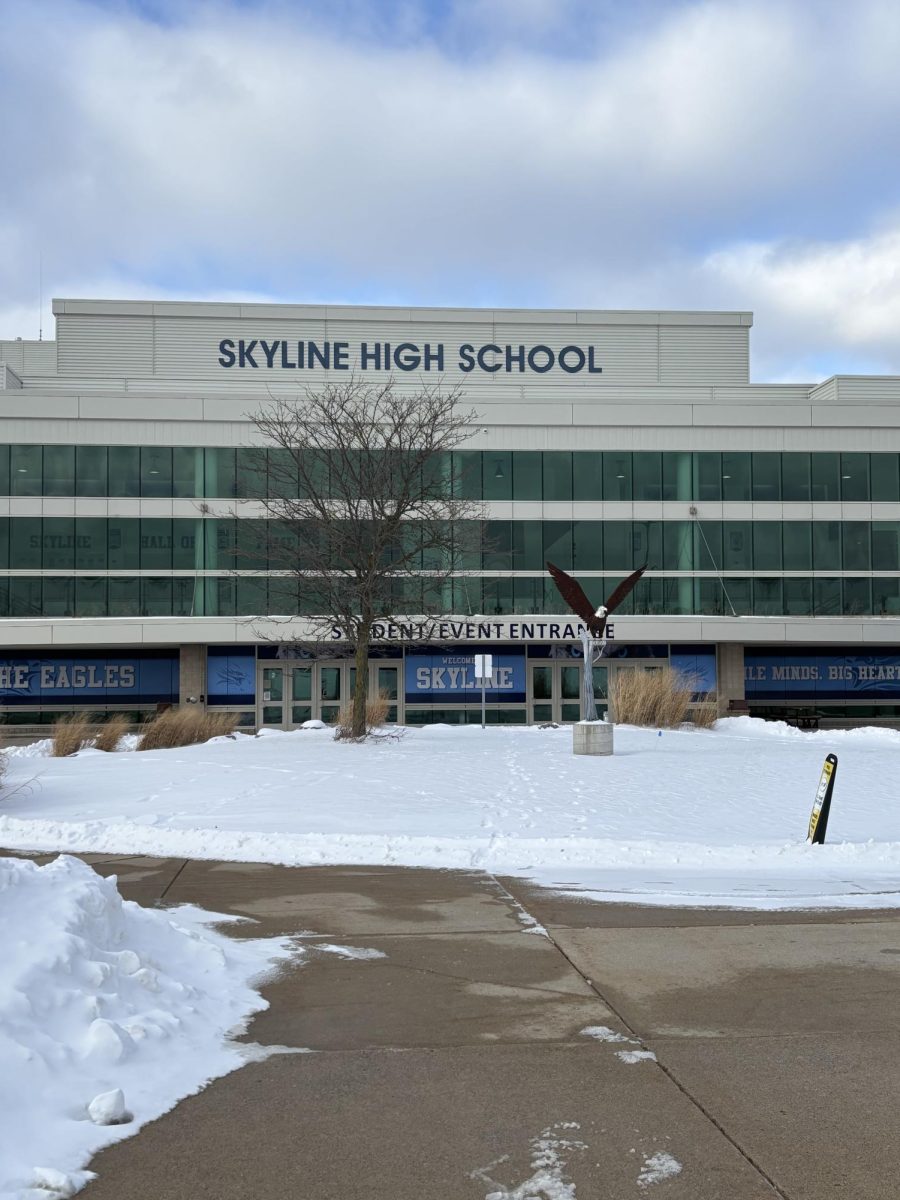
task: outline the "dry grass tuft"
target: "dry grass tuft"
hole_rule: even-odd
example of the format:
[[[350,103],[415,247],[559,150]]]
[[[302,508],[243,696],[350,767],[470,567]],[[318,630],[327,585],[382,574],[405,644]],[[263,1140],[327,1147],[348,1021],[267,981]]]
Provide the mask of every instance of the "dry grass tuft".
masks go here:
[[[238,714],[209,712],[192,707],[188,708],[172,708],[152,718],[144,724],[137,749],[141,751],[181,747],[205,742],[214,737],[232,734],[237,726]]]
[[[65,757],[73,755],[90,742],[92,727],[91,715],[86,713],[74,713],[60,717],[54,724],[52,728],[52,757]]]
[[[610,698],[617,723],[660,728],[677,728],[686,720],[692,697],[691,683],[675,670],[668,668],[646,670],[638,669],[617,670],[610,692]]]
[[[388,712],[392,702],[386,692],[381,692],[376,698],[368,699],[366,705],[366,735],[386,724]],[[352,697],[340,707],[335,723],[335,740],[352,740],[352,732],[353,703]]]
[[[93,741],[93,748],[106,752],[115,752],[123,737],[130,731],[130,723],[125,716],[113,715],[102,725]]]
[[[716,692],[702,693],[702,700],[697,702],[692,706],[690,719],[695,727],[707,729],[714,727],[718,719],[718,710]]]

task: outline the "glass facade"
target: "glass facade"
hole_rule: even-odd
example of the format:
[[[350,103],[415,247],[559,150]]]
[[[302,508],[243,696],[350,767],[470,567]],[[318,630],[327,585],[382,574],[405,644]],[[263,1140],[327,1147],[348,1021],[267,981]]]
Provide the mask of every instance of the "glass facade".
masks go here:
[[[531,501],[613,501],[900,502],[900,457],[897,453],[608,451],[458,451],[440,474],[453,480],[460,495],[475,499]],[[272,461],[272,478],[284,483],[284,452],[272,449],[114,446],[0,445],[0,496],[93,496],[183,498],[265,498],[270,485],[267,461]]]

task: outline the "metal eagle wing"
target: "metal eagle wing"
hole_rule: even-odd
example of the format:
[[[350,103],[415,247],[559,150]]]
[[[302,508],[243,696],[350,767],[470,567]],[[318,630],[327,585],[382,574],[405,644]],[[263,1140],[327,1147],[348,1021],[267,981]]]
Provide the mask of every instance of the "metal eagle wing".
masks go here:
[[[647,562],[618,584],[604,604],[609,615],[625,600],[647,569]]]
[[[595,609],[580,584],[570,575],[552,563],[548,561],[546,565],[550,574],[554,581],[561,596],[572,611],[588,624],[594,619]]]

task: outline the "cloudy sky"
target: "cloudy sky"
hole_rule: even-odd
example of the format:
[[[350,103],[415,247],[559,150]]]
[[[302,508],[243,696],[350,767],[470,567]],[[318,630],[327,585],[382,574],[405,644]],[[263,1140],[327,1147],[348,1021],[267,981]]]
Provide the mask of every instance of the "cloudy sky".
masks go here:
[[[446,305],[753,309],[753,379],[814,380],[835,372],[900,372],[900,4],[895,0],[247,0],[0,0],[4,47],[0,65],[0,336],[37,336],[39,261],[43,261],[44,336],[52,336],[49,296],[253,299]]]

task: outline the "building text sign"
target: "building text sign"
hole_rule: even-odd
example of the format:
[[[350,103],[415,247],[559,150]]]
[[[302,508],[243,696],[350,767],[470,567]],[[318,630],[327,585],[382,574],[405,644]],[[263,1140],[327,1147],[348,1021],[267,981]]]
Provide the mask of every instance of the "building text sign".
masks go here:
[[[515,374],[527,373],[544,374],[556,368],[568,374],[600,374],[602,369],[594,346],[567,345],[557,350],[543,344],[462,344],[454,347],[439,343],[345,342],[254,338],[250,339],[225,338],[218,342],[218,364],[225,369],[268,370],[287,370],[441,372],[452,368],[466,374],[473,372]]]

